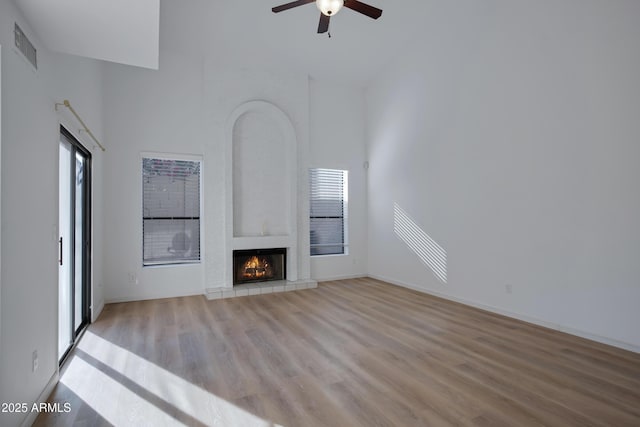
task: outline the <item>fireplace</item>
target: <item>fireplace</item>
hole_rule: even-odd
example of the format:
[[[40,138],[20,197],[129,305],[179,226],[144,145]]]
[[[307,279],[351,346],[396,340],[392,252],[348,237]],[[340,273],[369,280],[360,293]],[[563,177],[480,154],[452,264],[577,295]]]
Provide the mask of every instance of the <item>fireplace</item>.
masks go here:
[[[270,249],[233,250],[233,286],[253,282],[262,282],[286,279],[286,248],[274,248]]]

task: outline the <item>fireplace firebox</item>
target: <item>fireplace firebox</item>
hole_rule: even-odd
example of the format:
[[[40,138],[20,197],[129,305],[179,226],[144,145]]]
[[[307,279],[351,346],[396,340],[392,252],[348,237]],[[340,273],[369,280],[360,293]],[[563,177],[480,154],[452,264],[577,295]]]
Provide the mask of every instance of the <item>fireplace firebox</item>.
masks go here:
[[[233,286],[253,282],[262,282],[286,279],[286,248],[274,248],[270,249],[233,250]]]

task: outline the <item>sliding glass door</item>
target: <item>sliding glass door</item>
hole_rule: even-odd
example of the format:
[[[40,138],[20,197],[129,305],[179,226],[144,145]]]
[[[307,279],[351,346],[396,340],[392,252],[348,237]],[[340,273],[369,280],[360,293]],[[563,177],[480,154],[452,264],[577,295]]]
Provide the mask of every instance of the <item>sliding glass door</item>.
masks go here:
[[[59,273],[58,300],[58,355],[61,363],[73,345],[78,335],[90,321],[90,197],[91,157],[89,152],[65,129],[61,127],[59,158]]]

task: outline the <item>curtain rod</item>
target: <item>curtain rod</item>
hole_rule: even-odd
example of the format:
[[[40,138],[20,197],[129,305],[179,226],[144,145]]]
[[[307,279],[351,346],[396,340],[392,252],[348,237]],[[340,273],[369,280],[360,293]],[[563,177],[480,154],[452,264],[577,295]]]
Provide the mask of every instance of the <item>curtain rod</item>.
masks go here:
[[[68,100],[64,100],[63,103],[56,103],[55,106],[57,112],[59,106],[63,105],[68,108],[71,112],[77,119],[84,128],[83,130],[93,139],[103,152],[107,150],[104,147],[97,139],[91,131],[73,108]]]

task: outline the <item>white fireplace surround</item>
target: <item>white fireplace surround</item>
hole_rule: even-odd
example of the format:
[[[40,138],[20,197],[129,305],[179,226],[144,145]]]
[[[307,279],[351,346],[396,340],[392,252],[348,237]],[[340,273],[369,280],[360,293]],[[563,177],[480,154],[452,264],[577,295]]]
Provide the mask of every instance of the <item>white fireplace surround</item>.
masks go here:
[[[207,289],[207,296],[211,298],[231,296],[233,288],[232,250],[244,249],[287,248],[287,264],[285,290],[304,289],[315,286],[315,282],[309,280],[309,271],[300,271],[301,259],[309,251],[300,247],[298,239],[298,216],[299,194],[307,195],[299,186],[298,146],[294,127],[286,114],[274,104],[259,99],[243,103],[234,110],[227,121],[225,136],[226,140],[225,203],[226,208],[225,281],[223,288]],[[260,191],[239,186],[234,187],[234,176],[242,181],[245,187],[247,181],[252,180],[263,186]],[[247,151],[262,157],[260,163],[253,162]],[[243,191],[253,192],[248,200]],[[252,164],[243,166],[243,160]],[[264,144],[272,145],[265,150]],[[279,205],[273,206],[272,199]],[[278,182],[277,186],[267,184]],[[278,168],[274,172],[268,168]]]

